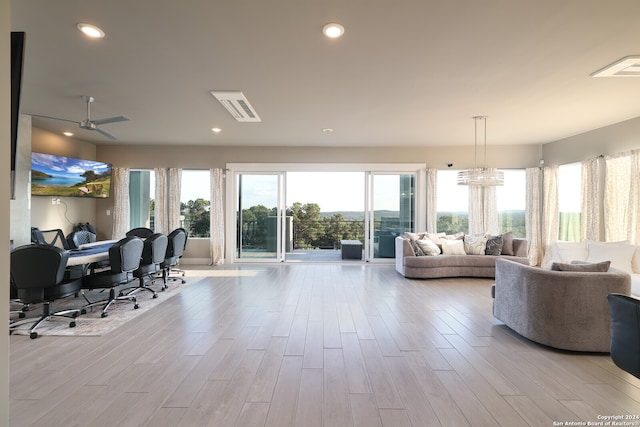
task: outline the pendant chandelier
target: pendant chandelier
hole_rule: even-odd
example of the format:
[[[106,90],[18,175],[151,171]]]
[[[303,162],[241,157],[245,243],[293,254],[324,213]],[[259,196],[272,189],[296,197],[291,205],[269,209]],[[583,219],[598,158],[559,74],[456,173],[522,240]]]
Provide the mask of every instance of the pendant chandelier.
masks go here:
[[[486,126],[487,116],[474,116],[475,126],[474,159],[474,168],[458,172],[457,179],[457,185],[464,185],[491,186],[500,186],[504,185],[504,172],[493,169],[488,169],[486,166],[486,149],[487,145],[486,130]],[[478,122],[483,121],[484,139],[484,161],[482,167],[477,167],[477,152],[478,130]]]

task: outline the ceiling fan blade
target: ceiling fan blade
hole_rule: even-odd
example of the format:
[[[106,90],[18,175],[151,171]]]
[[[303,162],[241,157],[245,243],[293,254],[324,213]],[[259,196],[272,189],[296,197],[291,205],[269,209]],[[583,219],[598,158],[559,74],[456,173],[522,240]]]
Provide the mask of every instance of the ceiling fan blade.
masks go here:
[[[77,121],[60,118],[42,115],[34,114],[29,114],[33,117],[43,118],[47,119],[51,119],[61,121],[69,122],[77,124],[79,124],[81,123]]]
[[[129,119],[123,116],[116,116],[118,117],[114,117],[96,120],[92,120],[93,124],[99,125],[111,123],[126,121],[130,120]]]
[[[101,134],[113,140],[117,140],[117,138],[113,135],[101,129],[96,127],[94,130],[95,130]]]

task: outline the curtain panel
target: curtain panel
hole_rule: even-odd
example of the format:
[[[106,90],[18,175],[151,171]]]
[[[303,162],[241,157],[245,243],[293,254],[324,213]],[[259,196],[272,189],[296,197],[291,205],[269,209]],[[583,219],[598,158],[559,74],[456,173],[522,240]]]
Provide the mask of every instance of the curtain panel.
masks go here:
[[[542,217],[541,202],[542,200],[541,169],[538,167],[526,169],[526,195],[525,222],[526,236],[528,244],[528,255],[530,264],[534,266],[540,266],[542,262],[544,251],[541,235],[541,221]]]
[[[154,232],[157,233],[169,234],[169,229],[167,221],[167,169],[161,168],[154,168],[155,180],[154,214]]]
[[[541,227],[542,231],[542,240],[541,244],[543,248],[544,254],[543,265],[546,265],[546,262],[550,256],[550,245],[557,241],[559,232],[559,212],[558,189],[558,166],[552,166],[543,168],[543,194],[542,223]]]
[[[218,168],[210,170],[210,186],[211,190],[210,199],[210,248],[211,264],[218,265],[224,263],[225,231],[224,223],[223,202],[224,174],[224,170]]]
[[[426,230],[433,233],[437,233],[437,177],[438,169],[427,168],[426,173],[427,185]]]
[[[113,194],[112,231],[111,239],[118,240],[125,237],[126,232],[130,230],[130,203],[129,192],[130,172],[130,168],[124,168],[114,167],[112,170],[112,178]]]
[[[600,241],[600,208],[601,204],[599,166],[600,162],[598,158],[586,160],[581,163],[581,239],[583,241],[587,240]]]
[[[167,230],[170,232],[182,226],[181,221],[181,191],[182,169],[178,168],[170,168],[169,173],[167,199]]]

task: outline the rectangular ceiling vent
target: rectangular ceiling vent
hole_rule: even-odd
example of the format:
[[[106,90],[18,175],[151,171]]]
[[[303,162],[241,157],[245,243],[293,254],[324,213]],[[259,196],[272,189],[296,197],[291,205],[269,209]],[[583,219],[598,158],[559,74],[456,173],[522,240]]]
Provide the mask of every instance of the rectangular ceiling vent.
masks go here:
[[[640,56],[628,56],[592,74],[593,77],[640,77]]]
[[[229,112],[238,122],[261,122],[260,118],[247,99],[241,91],[211,91],[211,93]]]

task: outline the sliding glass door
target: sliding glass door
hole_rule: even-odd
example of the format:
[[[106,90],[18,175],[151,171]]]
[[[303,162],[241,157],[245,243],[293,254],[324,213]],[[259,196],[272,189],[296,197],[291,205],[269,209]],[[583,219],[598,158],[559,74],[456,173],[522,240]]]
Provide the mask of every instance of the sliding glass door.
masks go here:
[[[236,259],[246,261],[282,261],[284,257],[283,249],[284,233],[283,221],[284,205],[283,199],[284,173],[239,173],[235,175],[237,200],[236,207]]]
[[[368,176],[367,218],[368,256],[368,260],[395,258],[395,238],[406,232],[414,232],[416,228],[416,200],[415,196],[416,180],[416,174],[396,173],[382,173],[370,172]]]

